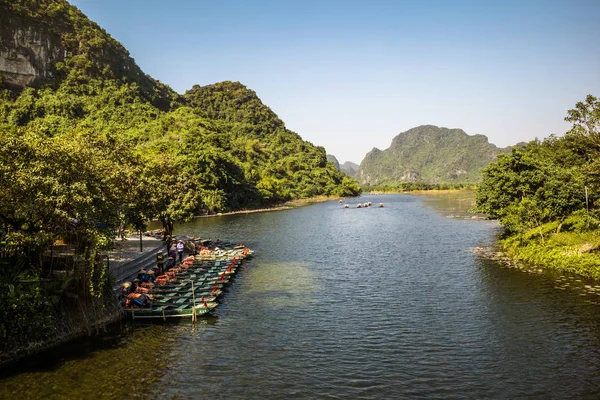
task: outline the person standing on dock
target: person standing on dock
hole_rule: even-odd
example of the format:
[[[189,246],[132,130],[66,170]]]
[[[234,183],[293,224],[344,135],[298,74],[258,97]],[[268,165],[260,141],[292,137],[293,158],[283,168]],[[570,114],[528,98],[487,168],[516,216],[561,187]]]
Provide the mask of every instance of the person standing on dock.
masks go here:
[[[183,259],[184,245],[184,244],[182,240],[179,240],[177,244],[177,254],[178,252],[179,262],[181,263]]]
[[[158,252],[157,255],[157,263],[158,273],[160,274],[164,273],[164,256],[162,252]]]
[[[167,235],[166,237],[166,241],[167,255],[170,250],[171,245],[172,243],[172,239],[170,235]]]

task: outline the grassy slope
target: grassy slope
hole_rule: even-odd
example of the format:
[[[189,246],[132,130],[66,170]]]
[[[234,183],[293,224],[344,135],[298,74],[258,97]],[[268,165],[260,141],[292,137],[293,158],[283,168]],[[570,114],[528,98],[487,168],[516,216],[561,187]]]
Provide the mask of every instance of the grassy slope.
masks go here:
[[[500,244],[507,254],[516,260],[527,264],[566,272],[575,273],[585,277],[600,279],[600,232],[596,225],[598,221],[581,214],[574,214],[566,219],[562,224],[558,222],[548,223],[523,233],[509,237],[500,241]]]

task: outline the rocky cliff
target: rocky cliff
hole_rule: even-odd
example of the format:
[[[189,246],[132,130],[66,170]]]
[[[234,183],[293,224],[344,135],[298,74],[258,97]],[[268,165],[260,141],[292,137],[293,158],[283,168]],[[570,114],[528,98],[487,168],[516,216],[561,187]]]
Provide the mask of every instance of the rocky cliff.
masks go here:
[[[340,171],[340,166],[339,162],[335,156],[327,153],[326,158],[328,162],[332,162],[337,170]]]
[[[64,60],[67,54],[61,43],[60,36],[50,31],[49,27],[24,17],[13,15],[7,11],[3,4],[0,4],[0,75],[5,85],[14,90],[21,89],[26,86],[34,86],[41,83],[53,80],[55,73],[55,63]]]

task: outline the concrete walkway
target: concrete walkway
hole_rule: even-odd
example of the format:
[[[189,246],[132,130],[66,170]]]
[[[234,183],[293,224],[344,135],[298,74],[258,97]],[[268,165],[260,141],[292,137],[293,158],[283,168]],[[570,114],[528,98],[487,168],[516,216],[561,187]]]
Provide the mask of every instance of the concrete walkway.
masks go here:
[[[165,242],[159,239],[149,236],[142,235],[142,250],[140,253],[140,241],[139,234],[134,234],[122,240],[118,238],[115,244],[115,248],[111,251],[104,253],[108,256],[109,264],[109,270],[113,275],[119,285],[123,282],[131,279],[141,269],[145,269],[156,265],[156,253],[161,252],[166,256],[167,251]]]

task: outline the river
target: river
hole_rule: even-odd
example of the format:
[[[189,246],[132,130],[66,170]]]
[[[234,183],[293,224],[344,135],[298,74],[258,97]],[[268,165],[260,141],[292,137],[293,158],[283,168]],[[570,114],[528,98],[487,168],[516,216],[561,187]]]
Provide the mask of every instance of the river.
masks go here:
[[[349,209],[334,201],[284,211],[203,218],[176,227],[176,233],[240,241],[256,251],[255,257],[241,269],[213,317],[203,319],[199,325],[127,325],[106,335],[69,344],[4,371],[0,384],[0,398],[149,398],[198,399],[219,398],[268,399],[495,398],[600,398],[600,309],[593,294],[586,293],[577,278],[505,268],[475,255],[470,248],[493,245],[500,228],[495,222],[472,218],[464,212],[470,204],[469,199],[402,195],[364,196],[359,201],[385,202],[385,208],[353,208],[360,199],[348,199]]]

